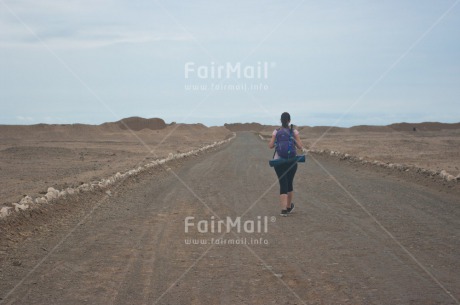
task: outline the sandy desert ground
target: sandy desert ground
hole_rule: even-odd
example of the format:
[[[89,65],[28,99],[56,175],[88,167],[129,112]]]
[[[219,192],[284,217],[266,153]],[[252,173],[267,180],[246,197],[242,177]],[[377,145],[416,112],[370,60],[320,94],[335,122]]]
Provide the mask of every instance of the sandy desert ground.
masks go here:
[[[170,153],[185,152],[229,137],[232,133],[223,127],[213,127],[209,128],[201,124],[172,124],[166,125],[162,119],[144,119],[135,117],[116,122],[97,125],[85,125],[81,124],[65,125],[49,125],[43,124],[27,126],[12,126],[4,125],[0,127],[0,204],[8,205],[18,202],[26,195],[34,197],[43,196],[49,187],[64,189],[108,177],[118,172],[126,171],[155,159],[164,158]]]
[[[443,170],[456,177],[460,175],[460,124],[421,123],[419,124],[395,124],[387,126],[358,126],[350,128],[310,127],[299,127],[298,129],[306,146],[316,151],[321,150],[331,150],[363,158],[370,161],[376,160],[388,163],[398,163],[433,170],[439,172]],[[265,138],[269,138],[276,126],[254,126],[250,128],[257,130]]]
[[[26,195],[34,197],[43,196],[49,187],[64,189],[108,177],[116,173],[125,171],[155,159],[166,157],[170,153],[183,152],[228,138],[233,132],[244,131],[257,132],[267,140],[276,126],[264,126],[256,123],[250,124],[226,124],[222,127],[207,127],[201,124],[167,124],[161,119],[145,119],[135,117],[98,125],[49,125],[43,124],[28,126],[0,126],[0,204],[10,206],[14,202],[18,202]],[[303,126],[298,127],[305,145],[314,151],[329,150],[345,153],[372,161],[376,160],[388,163],[399,163],[433,170],[439,172],[443,170],[455,177],[460,177],[460,124],[423,123],[419,124],[402,124],[383,126],[358,126],[350,128],[313,127]]]

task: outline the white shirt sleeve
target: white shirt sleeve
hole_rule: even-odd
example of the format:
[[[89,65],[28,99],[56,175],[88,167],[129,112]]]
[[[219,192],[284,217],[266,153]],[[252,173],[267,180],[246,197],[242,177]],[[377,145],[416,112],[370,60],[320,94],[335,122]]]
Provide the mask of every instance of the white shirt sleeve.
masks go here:
[[[299,131],[297,129],[293,129],[295,130],[293,131],[295,135],[299,135]],[[276,136],[278,130],[276,129],[275,129],[272,134],[274,136]]]

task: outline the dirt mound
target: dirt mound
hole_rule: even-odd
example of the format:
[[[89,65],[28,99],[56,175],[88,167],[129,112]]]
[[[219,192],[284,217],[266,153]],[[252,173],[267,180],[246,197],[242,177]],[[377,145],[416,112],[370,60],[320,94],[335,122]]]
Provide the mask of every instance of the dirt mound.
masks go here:
[[[383,126],[365,125],[357,125],[359,126],[354,126],[349,128],[350,131],[361,132],[392,132],[395,130],[388,126]]]
[[[208,129],[209,128],[202,124],[187,124],[179,123],[175,123],[167,126],[167,130],[169,130],[191,132],[203,131]]]
[[[414,131],[414,127],[416,131],[434,131],[447,130],[460,129],[460,123],[444,123],[434,122],[412,123],[407,123],[397,123],[389,125],[384,126],[374,125],[359,125],[347,128],[341,127],[319,126],[295,126],[300,132],[323,133],[327,131],[327,133],[354,132],[375,132]],[[267,131],[267,128],[261,128],[260,132],[261,131]],[[268,131],[271,129],[269,127]]]
[[[454,129],[460,129],[460,123],[450,123],[452,124],[446,123],[433,122],[413,123],[408,123],[405,122],[401,123],[397,123],[389,125],[387,126],[394,130],[399,131],[436,131]]]
[[[346,131],[346,128],[339,127],[323,126],[312,126],[314,127],[305,126],[300,129],[300,131],[304,132],[321,133],[325,133],[325,132],[329,133],[333,133]]]
[[[135,131],[139,131],[143,129],[158,130],[166,128],[166,124],[164,120],[159,118],[153,118],[147,119],[139,117],[128,117],[130,118],[125,118],[116,122],[112,123],[117,125],[120,129],[125,129],[123,130],[130,129]],[[104,123],[107,124],[112,124],[110,123]]]
[[[258,132],[262,130],[264,127],[265,126],[258,123],[253,123],[255,122],[251,123],[236,123],[224,124],[224,127],[233,132],[246,131],[254,131]]]

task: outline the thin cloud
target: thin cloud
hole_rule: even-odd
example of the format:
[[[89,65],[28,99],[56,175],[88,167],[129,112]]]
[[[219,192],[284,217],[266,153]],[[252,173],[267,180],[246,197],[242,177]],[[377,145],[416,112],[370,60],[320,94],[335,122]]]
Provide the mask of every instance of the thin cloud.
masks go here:
[[[21,122],[23,123],[30,122],[34,121],[34,118],[27,116],[16,116],[16,119]]]
[[[0,33],[0,47],[40,47],[42,42],[53,48],[63,49],[72,48],[96,48],[119,44],[132,44],[167,41],[185,42],[192,39],[181,31],[176,32],[172,29],[159,28],[148,24],[149,20],[138,20],[131,18],[117,20],[116,16],[123,16],[122,8],[110,5],[108,1],[91,1],[83,5],[85,1],[66,1],[65,4],[54,1],[42,1],[20,1],[7,4],[14,15],[6,10],[0,11],[0,25],[2,29]],[[39,37],[39,39],[26,28],[24,24]],[[16,16],[24,23],[19,22]]]
[[[187,42],[192,38],[182,34],[150,32],[142,31],[134,29],[121,29],[117,27],[99,27],[79,29],[78,30],[65,28],[49,30],[51,29],[42,30],[38,28],[29,27],[40,39],[40,40],[25,29],[20,29],[11,27],[3,27],[4,31],[0,34],[0,47],[41,47],[42,41],[52,48],[65,49],[72,48],[96,48],[119,44],[129,44],[150,43],[166,41]]]

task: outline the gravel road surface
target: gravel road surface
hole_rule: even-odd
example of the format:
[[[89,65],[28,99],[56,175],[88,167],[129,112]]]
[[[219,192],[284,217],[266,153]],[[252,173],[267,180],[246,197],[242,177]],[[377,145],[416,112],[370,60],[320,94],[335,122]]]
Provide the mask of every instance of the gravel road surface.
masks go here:
[[[65,217],[46,234],[36,234],[23,241],[13,250],[8,250],[1,261],[0,290],[0,304],[392,304],[460,304],[460,202],[458,194],[427,186],[394,175],[325,158],[310,157],[306,164],[299,164],[295,184],[295,212],[288,217],[279,217],[278,187],[274,170],[267,165],[272,153],[255,134],[242,132],[229,144],[217,151],[172,165],[169,170],[140,177],[136,181],[115,189],[112,196],[86,204],[96,209],[87,208],[73,217]],[[219,225],[219,220],[233,224],[228,233],[225,225]],[[239,218],[241,226],[239,231],[236,223]]]

